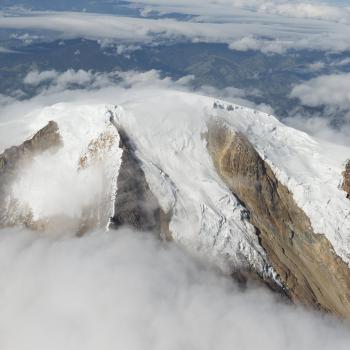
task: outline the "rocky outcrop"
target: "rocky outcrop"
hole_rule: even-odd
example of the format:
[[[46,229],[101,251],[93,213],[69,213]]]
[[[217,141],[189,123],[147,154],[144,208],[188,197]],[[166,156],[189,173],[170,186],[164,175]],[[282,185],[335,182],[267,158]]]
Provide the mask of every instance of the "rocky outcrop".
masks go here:
[[[20,214],[16,203],[12,198],[7,195],[10,186],[16,178],[16,173],[20,166],[31,160],[34,156],[49,150],[54,150],[62,146],[62,142],[60,137],[59,130],[57,123],[51,120],[46,126],[41,129],[31,138],[25,141],[20,146],[13,146],[5,150],[0,156],[0,226],[6,226],[16,224],[18,220],[22,222],[25,222],[30,219],[30,212],[26,213],[22,209]]]
[[[118,131],[120,136],[120,147],[123,151],[122,160],[118,176],[117,185],[117,193],[115,203],[115,215],[111,218],[112,228],[118,228],[125,225],[133,227],[140,231],[156,231],[169,241],[172,237],[169,229],[170,215],[164,212],[161,208],[157,199],[150,189],[140,162],[135,153],[132,143],[127,134],[122,128],[118,127]]]
[[[343,174],[343,179],[342,188],[347,194],[347,198],[349,198],[350,200],[350,160],[348,160],[345,166],[345,171],[344,169],[342,176]]]
[[[313,232],[309,218],[297,205],[287,187],[280,183],[269,166],[260,156],[248,139],[242,133],[236,133],[222,122],[218,121],[213,121],[208,125],[207,146],[217,171],[226,184],[250,212],[250,221],[255,227],[261,245],[266,252],[273,267],[278,274],[278,278],[282,283],[289,297],[294,301],[345,317],[350,319],[350,271],[346,263],[336,255],[331,244],[324,235]]]
[[[17,146],[13,146],[5,150],[0,156],[0,176],[3,176],[5,174],[10,173],[14,170],[19,166],[20,162],[25,161],[31,159],[35,155],[45,151],[52,148],[61,146],[61,141],[59,133],[59,129],[57,123],[51,120],[47,125],[38,131],[31,139],[24,141],[21,145]]]
[[[105,131],[101,133],[98,137],[90,141],[86,152],[79,158],[78,167],[79,172],[92,168],[99,173],[104,174],[101,177],[103,184],[101,191],[95,198],[94,202],[82,208],[79,228],[77,232],[77,236],[81,236],[89,231],[96,228],[106,228],[110,222],[110,217],[114,211],[114,198],[119,166],[119,134],[113,125],[108,125]]]

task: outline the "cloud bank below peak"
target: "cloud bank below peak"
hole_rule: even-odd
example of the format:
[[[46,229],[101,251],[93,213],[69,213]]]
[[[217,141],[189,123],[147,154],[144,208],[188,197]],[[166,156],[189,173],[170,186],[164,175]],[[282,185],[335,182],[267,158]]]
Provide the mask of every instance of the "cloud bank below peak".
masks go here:
[[[4,288],[0,289],[1,325],[0,344],[2,349],[30,350],[35,349],[107,349],[124,348],[129,350],[188,349],[214,349],[240,348],[270,350],[285,348],[292,349],[348,349],[350,333],[341,323],[331,318],[311,313],[283,303],[266,291],[252,287],[243,292],[231,281],[203,263],[191,257],[173,244],[164,245],[151,234],[141,233],[124,230],[113,233],[96,232],[80,238],[51,239],[35,236],[31,233],[13,229],[0,231],[0,271]],[[23,295],[23,284],[27,289]]]

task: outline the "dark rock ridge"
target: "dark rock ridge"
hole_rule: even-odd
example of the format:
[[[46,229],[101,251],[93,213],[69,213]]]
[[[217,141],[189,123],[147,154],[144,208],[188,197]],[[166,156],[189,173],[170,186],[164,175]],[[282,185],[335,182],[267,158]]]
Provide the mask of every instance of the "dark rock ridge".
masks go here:
[[[53,121],[49,121],[47,125],[38,131],[31,139],[24,141],[21,145],[17,146],[13,146],[5,150],[0,156],[0,175],[11,172],[11,171],[15,170],[22,161],[28,160],[35,155],[43,152],[53,147],[58,147],[62,144],[57,123]]]
[[[53,121],[49,121],[47,125],[41,129],[31,138],[25,141],[20,146],[13,146],[5,150],[0,156],[0,226],[11,225],[17,222],[12,222],[15,216],[16,204],[7,196],[9,187],[16,180],[16,173],[20,166],[31,160],[34,156],[49,150],[55,150],[63,145],[60,137],[59,130],[57,123]],[[18,217],[14,220],[18,221]]]
[[[133,227],[138,230],[143,231],[156,231],[168,240],[172,237],[169,229],[170,215],[166,213],[162,210],[156,197],[150,189],[148,184],[140,161],[135,154],[135,149],[130,139],[124,129],[117,127],[120,138],[120,147],[123,151],[121,165],[118,176],[117,185],[117,193],[115,203],[115,213],[111,220],[111,228],[118,228],[125,225]]]
[[[271,168],[260,156],[248,139],[242,133],[236,133],[221,121],[213,120],[208,126],[207,138],[209,151],[216,169],[222,179],[250,212],[250,221],[255,227],[260,242],[285,289],[292,301],[301,303],[324,311],[331,312],[345,318],[350,318],[350,269],[344,261],[336,255],[331,244],[324,235],[313,232],[309,218],[297,205],[288,189],[278,181]]]
[[[347,194],[347,198],[349,198],[350,200],[350,160],[348,160],[345,166],[345,171],[344,169],[342,176],[343,174],[343,179],[342,188]]]

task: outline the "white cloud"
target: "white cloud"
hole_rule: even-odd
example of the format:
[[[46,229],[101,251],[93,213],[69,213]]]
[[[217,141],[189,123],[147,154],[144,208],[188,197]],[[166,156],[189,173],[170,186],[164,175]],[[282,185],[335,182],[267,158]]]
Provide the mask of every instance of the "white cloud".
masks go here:
[[[238,7],[240,8],[260,13],[273,14],[289,17],[325,20],[330,21],[350,24],[350,6],[334,3],[334,1],[323,2],[319,1],[301,1],[279,0],[191,0],[187,1],[181,0],[143,0],[135,2],[141,6],[148,5],[145,15],[152,10],[158,10],[162,13],[180,12],[181,13],[189,13],[197,15],[206,15],[210,13],[214,15],[232,15]]]
[[[27,73],[23,80],[25,84],[40,87],[41,84],[45,83],[43,87],[35,98],[42,96],[52,96],[68,89],[71,90],[81,91],[90,90],[94,91],[110,87],[118,89],[123,89],[157,87],[184,89],[188,89],[194,79],[193,75],[184,76],[175,81],[169,77],[162,77],[160,71],[155,70],[151,70],[143,72],[135,71],[112,71],[107,73],[103,72],[98,72],[69,69],[63,72],[59,72],[55,70],[41,71],[34,70]],[[0,106],[16,101],[15,99],[4,95],[0,95]],[[237,92],[241,90],[233,88],[227,88],[223,90],[227,96],[234,95],[229,92]],[[219,93],[219,90],[208,87],[211,92]],[[204,88],[200,91],[204,92]]]
[[[61,74],[57,77],[57,84],[60,85],[65,86],[69,84],[77,84],[79,85],[86,84],[90,83],[93,78],[93,74],[89,71],[85,71],[81,69],[77,71],[70,69],[65,72]]]
[[[247,51],[249,50],[260,51],[264,53],[275,53],[280,54],[284,53],[287,49],[291,48],[291,42],[285,42],[277,40],[270,40],[255,38],[251,36],[243,37],[231,43],[229,46],[232,49],[240,51]]]
[[[337,61],[333,64],[336,66],[341,66],[350,65],[350,58],[346,58],[339,61]]]
[[[323,4],[315,3],[290,3],[289,1],[285,1],[285,3],[281,4],[277,4],[273,2],[267,2],[267,4],[261,5],[259,9],[268,13],[291,17],[302,18],[307,18],[324,20],[350,24],[350,7],[341,7]]]
[[[7,48],[5,47],[0,46],[0,54],[3,53],[13,53],[16,51]]]
[[[325,68],[326,64],[324,62],[318,61],[313,63],[312,63],[308,65],[309,70],[315,72],[316,72]]]
[[[40,39],[43,39],[43,37],[41,36],[28,33],[20,34],[16,33],[12,33],[14,34],[11,34],[10,38],[20,40],[25,44],[29,45],[30,44]]]
[[[350,125],[349,120],[345,120],[345,122],[340,129],[333,127],[332,122],[334,121],[334,117],[324,114],[308,115],[298,113],[282,120],[284,123],[292,127],[303,131],[316,138],[329,141],[331,143],[328,147],[332,147],[331,144],[334,143],[340,145],[348,146],[350,137]]]
[[[323,75],[298,85],[294,87],[291,93],[291,97],[298,98],[303,105],[312,107],[323,106],[330,106],[337,107],[343,110],[350,108],[350,73],[343,74]]]
[[[30,71],[24,79],[25,83],[38,86],[41,83],[47,83],[41,93],[43,95],[49,96],[63,91],[69,88],[77,90],[96,90],[109,87],[114,88],[130,89],[154,87],[172,88],[186,90],[192,89],[191,85],[195,77],[192,75],[185,76],[177,80],[167,77],[161,77],[161,73],[156,70],[151,70],[143,72],[131,71],[114,71],[107,73],[96,72],[80,70],[76,71],[70,69],[61,73],[54,70],[40,72],[36,71]],[[261,92],[255,89],[250,91],[234,88],[236,87],[228,87],[221,89],[206,85],[196,88],[196,92],[209,96],[219,98],[268,113],[273,114],[273,108],[266,104],[256,104],[249,100],[252,97],[260,96]]]
[[[86,71],[82,69],[77,70],[69,69],[63,72],[59,72],[55,70],[39,71],[35,70],[28,73],[24,78],[23,82],[28,85],[37,86],[44,84],[44,89],[48,89],[49,92],[56,91],[61,91],[68,88],[73,88],[82,87],[88,89],[94,89],[111,84],[117,73],[116,72],[106,73],[94,72],[90,70]]]
[[[56,78],[58,77],[58,72],[54,70],[51,70],[39,72],[36,70],[29,72],[25,77],[23,81],[25,84],[32,85],[36,86],[44,82],[51,81]]]
[[[121,17],[108,15],[84,13],[42,12],[30,12],[26,14],[10,15],[0,14],[0,28],[30,30],[53,31],[62,38],[69,38],[82,37],[99,40],[118,41],[118,45],[125,44],[132,45],[144,43],[158,42],[164,40],[191,40],[195,42],[203,42],[226,43],[243,49],[247,47],[261,50],[267,52],[282,52],[290,48],[311,48],[323,50],[343,51],[350,48],[349,25],[301,18],[293,19],[279,15],[248,11],[236,8],[233,12],[228,9],[226,15],[223,8],[218,5],[220,11],[213,15],[209,13],[191,21],[179,21],[172,19],[158,19]],[[205,14],[207,10],[202,6],[201,11]]]
[[[313,136],[328,140],[332,142],[348,145],[350,136],[350,73],[341,74],[323,75],[297,85],[292,90],[290,97],[298,99],[303,106],[315,108],[317,109],[311,112],[300,107],[296,106],[294,111],[291,111],[290,117],[283,120],[291,126],[305,131]]]
[[[52,350],[99,349],[158,350],[169,349],[226,349],[230,348],[270,350],[285,349],[332,349],[347,350],[350,339],[350,332],[342,323],[327,317],[307,312],[284,303],[265,290],[252,286],[245,291],[240,290],[231,280],[191,257],[172,244],[164,244],[150,234],[123,231],[104,233],[99,231],[80,238],[69,238],[51,239],[14,229],[0,231],[0,272],[3,286],[0,290],[0,340],[1,348],[21,350],[48,349]]]

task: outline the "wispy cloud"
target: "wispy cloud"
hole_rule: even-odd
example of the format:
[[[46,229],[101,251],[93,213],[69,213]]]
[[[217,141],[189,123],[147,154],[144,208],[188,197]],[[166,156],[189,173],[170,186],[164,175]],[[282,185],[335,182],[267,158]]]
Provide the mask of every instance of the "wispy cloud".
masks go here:
[[[0,341],[5,349],[28,350],[41,348],[58,349],[98,349],[120,348],[149,350],[174,349],[186,347],[205,349],[226,349],[230,347],[269,350],[285,348],[296,349],[348,349],[350,334],[344,323],[323,315],[311,313],[294,306],[287,305],[264,289],[253,286],[243,291],[228,277],[188,254],[174,244],[166,245],[150,234],[128,231],[91,233],[80,239],[73,238],[66,231],[64,237],[52,239],[21,230],[12,229],[0,231],[0,273],[4,288],[0,288],[1,324]],[[28,100],[18,101],[14,98],[4,101],[0,118],[0,147],[6,143],[10,145],[24,140],[32,122],[30,118],[45,106],[68,100],[72,104],[114,104],[155,93],[161,90],[186,89],[192,77],[185,77],[176,81],[162,77],[158,71],[143,72],[115,72],[108,75],[86,71],[71,71],[60,73],[56,71],[33,71],[25,78],[28,84],[48,84],[38,95]],[[227,98],[244,99],[260,91],[247,91],[231,88],[220,91]],[[84,81],[86,77],[95,81],[101,78],[100,83],[95,89],[85,89],[84,84],[74,87],[69,82]],[[202,87],[202,91],[211,94],[218,92],[209,87]]]
[[[7,48],[5,47],[0,46],[0,53],[13,53],[16,51]]]
[[[2,14],[0,18],[0,28],[18,29],[27,30],[34,29],[54,31],[62,38],[68,38],[83,37],[93,39],[108,39],[131,43],[143,43],[158,42],[164,40],[188,40],[196,42],[228,43],[233,49],[244,50],[250,49],[268,52],[282,52],[290,48],[302,49],[307,48],[326,50],[342,51],[350,48],[349,26],[344,24],[301,18],[290,18],[276,14],[269,14],[236,9],[233,15],[228,15],[224,18],[219,18],[215,15],[202,16],[191,21],[182,21],[171,19],[136,18],[86,13],[40,12],[31,12],[15,16]]]
[[[350,73],[340,74],[322,75],[310,80],[297,85],[292,89],[290,97],[298,100],[301,106],[296,105],[290,116],[284,120],[292,126],[305,131],[317,137],[328,139],[329,141],[349,145],[350,129]],[[303,106],[308,108],[304,110]]]
[[[291,93],[291,96],[299,99],[303,105],[314,107],[321,106],[331,106],[336,107],[342,110],[346,109],[350,109],[350,73],[346,73],[342,74],[323,75],[298,85],[294,87]]]
[[[169,13],[173,12],[188,13],[196,15],[226,16],[224,17],[234,16],[235,12],[238,8],[263,14],[277,15],[287,17],[324,20],[342,23],[350,23],[350,6],[343,3],[336,3],[333,1],[299,1],[277,0],[198,0],[191,0],[187,1],[181,0],[145,0],[141,1],[133,1],[142,7],[148,5],[150,9],[157,10],[163,13]]]

